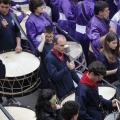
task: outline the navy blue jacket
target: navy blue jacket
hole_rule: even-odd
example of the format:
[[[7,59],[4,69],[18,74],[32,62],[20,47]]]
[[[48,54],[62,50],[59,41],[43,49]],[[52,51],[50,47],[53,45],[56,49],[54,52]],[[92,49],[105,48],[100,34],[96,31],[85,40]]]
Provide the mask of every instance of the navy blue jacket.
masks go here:
[[[61,98],[67,94],[69,92],[74,89],[75,89],[73,82],[73,79],[78,85],[79,79],[79,78],[76,72],[74,71],[76,70],[69,70],[66,64],[67,60],[68,62],[69,60],[68,56],[64,55],[64,60],[62,61],[58,60],[52,51],[50,51],[46,56],[45,61],[47,69],[52,80],[56,89],[57,94],[59,98]]]

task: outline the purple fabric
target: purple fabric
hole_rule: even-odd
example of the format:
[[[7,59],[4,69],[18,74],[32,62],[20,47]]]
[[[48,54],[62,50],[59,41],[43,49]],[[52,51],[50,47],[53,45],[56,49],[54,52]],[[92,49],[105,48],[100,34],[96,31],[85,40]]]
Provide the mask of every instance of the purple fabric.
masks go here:
[[[43,31],[45,27],[46,26],[50,25],[51,26],[53,25],[42,15],[44,14],[39,14],[41,15],[37,16],[33,13],[32,12],[26,22],[26,30],[28,38],[32,41],[35,46],[37,47],[39,43],[36,39],[36,36],[41,34]],[[57,33],[56,28],[53,26],[54,32],[56,35]],[[44,13],[49,19],[50,17],[45,11]]]
[[[86,32],[90,40],[91,46],[96,57],[97,59],[100,53],[97,49],[97,48],[101,48],[102,46],[98,43],[100,42],[100,38],[109,32],[109,26],[105,23],[103,19],[98,18],[97,16],[93,16],[93,17],[88,24],[86,30]]]
[[[70,35],[73,37],[75,37],[75,22],[76,24],[75,20],[76,22],[74,14],[75,9],[75,5],[76,5],[75,1],[71,0],[71,2],[68,0],[61,0],[60,3],[59,8],[60,8],[59,12],[64,14],[67,19],[68,20],[63,20],[59,19],[58,21],[58,25]]]
[[[77,24],[81,25],[85,25],[85,27],[88,23],[88,19],[87,21],[82,10],[81,6],[81,2],[78,2],[76,6],[75,12],[76,22]],[[94,4],[95,4],[94,0],[91,0],[87,1],[89,0],[84,0],[84,2],[83,2],[86,14],[89,20],[93,17],[94,13]]]
[[[11,6],[15,6],[17,4],[21,5],[24,4],[28,4],[29,2],[29,0],[25,0],[22,2],[18,2],[18,0],[14,1],[16,0],[11,0]]]

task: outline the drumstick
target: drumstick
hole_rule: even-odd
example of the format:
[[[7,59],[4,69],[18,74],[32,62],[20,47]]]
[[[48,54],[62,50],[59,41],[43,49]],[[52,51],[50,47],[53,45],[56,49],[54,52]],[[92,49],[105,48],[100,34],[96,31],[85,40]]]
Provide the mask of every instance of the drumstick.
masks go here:
[[[117,107],[119,114],[120,112],[120,108],[118,104],[118,102],[116,102]]]

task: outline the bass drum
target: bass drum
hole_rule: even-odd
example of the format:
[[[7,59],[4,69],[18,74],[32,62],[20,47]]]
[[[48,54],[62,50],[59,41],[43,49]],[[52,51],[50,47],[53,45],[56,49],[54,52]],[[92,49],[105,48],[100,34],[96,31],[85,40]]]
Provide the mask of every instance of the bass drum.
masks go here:
[[[106,116],[104,120],[116,120],[120,120],[120,118],[119,113],[115,112],[113,113],[112,113]],[[117,118],[118,118],[119,119],[117,119]]]
[[[36,120],[35,113],[34,111],[29,108],[28,108],[24,106],[17,106],[13,105],[15,106],[4,106],[4,107],[8,112],[14,119],[15,120]],[[0,120],[8,120],[8,119],[4,113],[3,113],[1,109],[0,110]]]

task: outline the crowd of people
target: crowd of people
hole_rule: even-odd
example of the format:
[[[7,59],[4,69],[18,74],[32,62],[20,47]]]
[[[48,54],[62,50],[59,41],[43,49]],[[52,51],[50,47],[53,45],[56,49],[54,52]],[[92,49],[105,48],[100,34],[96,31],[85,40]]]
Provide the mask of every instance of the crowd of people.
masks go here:
[[[117,99],[108,100],[102,97],[99,93],[98,86],[102,85],[106,81],[101,81],[103,78],[111,84],[120,78],[119,56],[120,58],[119,44],[120,32],[119,34],[120,18],[119,14],[120,12],[120,0],[44,0],[23,0],[19,1],[15,0],[0,0],[0,52],[7,51],[14,49],[18,54],[22,52],[21,33],[19,27],[14,19],[11,14],[12,13],[14,14],[13,6],[17,5],[28,4],[30,12],[31,12],[27,19],[25,24],[26,30],[26,34],[30,43],[34,46],[34,49],[29,46],[29,50],[37,57],[41,57],[38,73],[41,83],[39,87],[39,93],[37,101],[35,107],[36,119],[39,120],[103,120],[106,115],[105,111],[111,111],[120,104],[120,101]],[[73,59],[69,56],[65,54],[65,46],[67,43],[67,41],[73,41],[66,35],[68,34],[74,38],[77,42],[81,44],[87,63],[88,70],[86,67],[81,78],[80,78],[75,70],[75,63]],[[59,104],[63,98],[71,92],[71,91],[75,91],[74,101],[68,101],[63,104],[62,107]],[[0,59],[0,79],[5,79],[6,75],[6,67]],[[15,15],[18,23],[19,23],[28,15],[24,12],[20,10],[21,14],[20,16]],[[43,11],[43,6],[47,6],[51,7],[52,13],[52,17],[46,12]],[[64,33],[59,29],[56,28],[56,24],[60,27],[65,31]],[[0,103],[3,103],[2,97],[0,97]],[[12,97],[7,97],[8,101]]]

